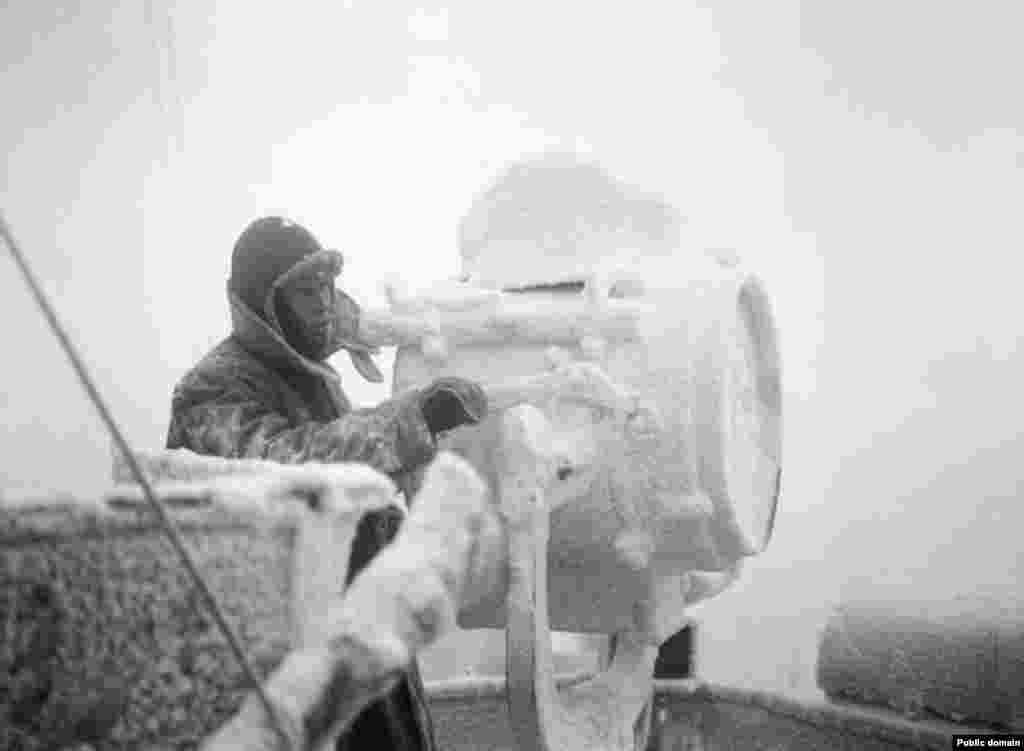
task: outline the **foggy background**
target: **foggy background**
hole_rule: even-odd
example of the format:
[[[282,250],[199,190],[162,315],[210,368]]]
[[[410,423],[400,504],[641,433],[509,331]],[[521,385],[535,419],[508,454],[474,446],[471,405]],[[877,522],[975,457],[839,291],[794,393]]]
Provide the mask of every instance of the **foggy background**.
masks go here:
[[[1020,93],[1024,12],[1017,2],[861,2],[583,3],[275,3],[60,3],[22,1],[0,6],[0,152],[4,159],[0,204],[134,446],[162,447],[173,383],[228,331],[225,289],[231,245],[247,221],[265,213],[286,213],[347,255],[342,284],[366,304],[383,302],[376,283],[390,273],[425,282],[457,272],[455,225],[477,192],[507,161],[556,146],[588,153],[620,178],[664,195],[688,217],[687,244],[735,249],[766,282],[781,335],[785,394],[784,492],[772,547],[749,565],[741,583],[702,612],[698,670],[707,678],[794,692],[812,692],[817,633],[836,600],[880,588],[894,598],[978,593],[998,598],[1020,590],[1022,374],[1018,293],[1024,243],[1024,107]],[[0,318],[5,336],[0,374],[0,487],[6,492],[100,492],[110,477],[110,441],[8,257],[0,261]],[[387,397],[386,387],[367,384],[339,357],[348,394],[361,405]],[[457,651],[446,641],[435,662]]]

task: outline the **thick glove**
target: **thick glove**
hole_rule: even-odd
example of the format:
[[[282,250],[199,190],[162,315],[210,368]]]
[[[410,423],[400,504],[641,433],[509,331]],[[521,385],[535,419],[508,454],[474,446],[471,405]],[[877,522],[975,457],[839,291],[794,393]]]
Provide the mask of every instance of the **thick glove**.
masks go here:
[[[435,436],[463,425],[480,423],[488,414],[487,398],[479,385],[466,379],[455,377],[442,377],[420,391],[419,406],[429,430]]]

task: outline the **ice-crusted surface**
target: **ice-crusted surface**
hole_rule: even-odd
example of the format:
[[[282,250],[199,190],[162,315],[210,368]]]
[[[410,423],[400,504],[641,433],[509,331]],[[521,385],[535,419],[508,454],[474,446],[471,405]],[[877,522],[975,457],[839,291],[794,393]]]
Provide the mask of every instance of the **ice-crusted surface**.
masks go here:
[[[31,751],[88,743],[97,749],[146,748],[189,748],[236,710],[244,692],[241,672],[176,555],[147,514],[102,512],[93,504],[66,504],[33,510],[0,508],[0,743],[0,749]],[[261,676],[268,674],[283,656],[288,644],[287,573],[293,529],[280,524],[255,524],[250,513],[241,518],[219,510],[184,512],[179,522],[186,541]]]
[[[1000,602],[979,598],[952,598],[947,601],[851,601],[838,608],[826,626],[819,653],[818,684],[832,698],[889,707],[910,717],[924,717],[932,714],[958,721],[969,721],[997,726],[1020,726],[1024,711],[1024,603],[1010,597]]]
[[[219,457],[201,455],[185,449],[152,451],[136,450],[133,454],[140,467],[151,481],[162,483],[182,483],[199,482],[227,476],[265,476],[287,472],[289,468],[277,462],[255,459],[226,459]],[[126,459],[115,446],[112,451],[113,462],[112,475],[114,483],[134,483],[135,478]]]
[[[459,226],[459,246],[465,274],[477,282],[509,288],[582,280],[599,265],[609,262],[629,264],[630,254],[642,251],[645,255],[670,254],[678,249],[684,217],[660,195],[645,192],[622,182],[597,163],[572,153],[550,152],[512,164],[478,195]]]

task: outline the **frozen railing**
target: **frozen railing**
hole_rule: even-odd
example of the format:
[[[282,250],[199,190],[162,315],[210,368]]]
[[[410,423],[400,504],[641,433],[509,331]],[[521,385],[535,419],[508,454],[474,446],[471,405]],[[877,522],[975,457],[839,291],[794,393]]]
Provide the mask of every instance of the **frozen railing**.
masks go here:
[[[190,748],[219,728],[241,707],[248,690],[223,638],[216,632],[134,485],[122,485],[103,500],[39,499],[0,507],[0,607],[5,631],[0,644],[0,747],[31,750],[91,744],[96,748]],[[311,475],[289,470],[273,479],[261,476],[192,478],[193,486],[167,484],[159,488],[212,588],[262,676],[271,675],[295,643],[295,553]],[[936,719],[920,706],[916,714],[831,701],[807,702],[731,686],[711,686],[691,677],[687,680],[655,680],[649,749],[754,747],[758,744],[784,749],[846,749],[949,748],[952,734],[996,730]],[[505,679],[475,677],[427,684],[439,747],[453,751],[486,748],[515,750],[519,748],[510,718]],[[558,677],[560,691],[581,683],[582,677]],[[303,493],[285,492],[286,481],[307,485]],[[378,494],[377,507],[392,508],[386,493]]]

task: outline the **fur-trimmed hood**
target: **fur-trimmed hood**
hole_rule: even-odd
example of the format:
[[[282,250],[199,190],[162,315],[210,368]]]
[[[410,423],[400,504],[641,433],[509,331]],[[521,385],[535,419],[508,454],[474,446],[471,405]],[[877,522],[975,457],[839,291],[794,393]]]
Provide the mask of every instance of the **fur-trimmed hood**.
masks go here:
[[[266,318],[255,313],[228,284],[227,292],[231,313],[233,335],[251,352],[269,361],[302,369],[340,385],[340,376],[327,362],[312,360],[299,353],[287,340],[273,311],[274,287],[269,291],[265,309],[269,308],[271,313]],[[383,381],[383,375],[372,358],[377,350],[359,342],[355,335],[358,330],[359,307],[346,293],[336,290],[336,322],[333,338],[324,355],[325,360],[342,349],[347,350],[357,371],[369,381],[379,383]]]
[[[315,360],[301,354],[288,339],[276,310],[277,292],[284,283],[300,274],[321,273],[332,280],[340,274],[345,260],[339,251],[322,247],[317,239],[304,227],[281,217],[264,217],[251,223],[238,239],[233,250],[228,293],[234,336],[251,351],[268,360],[314,373],[330,381],[338,381],[337,373],[324,361],[341,349],[347,349],[358,372],[370,382],[383,382],[383,375],[371,357],[377,350],[360,342],[358,336],[360,309],[355,300],[335,288],[335,322],[332,339]]]

